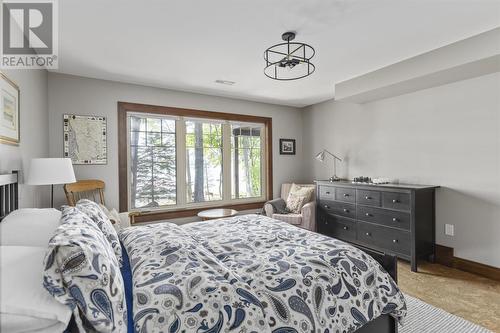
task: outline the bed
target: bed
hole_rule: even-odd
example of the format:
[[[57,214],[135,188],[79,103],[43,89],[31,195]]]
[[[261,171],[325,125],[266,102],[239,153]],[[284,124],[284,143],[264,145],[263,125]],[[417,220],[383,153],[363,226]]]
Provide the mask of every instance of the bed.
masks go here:
[[[397,320],[403,319],[406,313],[405,301],[396,284],[396,266],[394,257],[354,247],[338,240],[298,228],[285,223],[255,214],[189,224],[182,226],[166,223],[127,228],[109,237],[112,231],[104,229],[100,219],[106,219],[89,202],[79,208],[63,209],[61,221],[49,243],[44,263],[44,286],[56,300],[71,309],[78,329],[106,332],[265,332],[282,333],[305,332],[397,332]]]

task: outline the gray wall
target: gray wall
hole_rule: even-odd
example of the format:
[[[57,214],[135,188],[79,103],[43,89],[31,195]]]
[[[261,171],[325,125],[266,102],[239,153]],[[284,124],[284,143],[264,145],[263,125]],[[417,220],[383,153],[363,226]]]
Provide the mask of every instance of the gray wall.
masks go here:
[[[49,73],[48,83],[49,109],[49,136],[50,156],[62,156],[62,113],[104,115],[108,117],[108,166],[74,166],[77,178],[100,178],[106,181],[108,205],[118,206],[117,121],[117,101],[123,101],[235,113],[252,114],[273,117],[274,183],[274,195],[278,195],[280,184],[285,181],[310,181],[331,176],[331,160],[321,163],[314,160],[314,154],[324,148],[338,153],[347,159],[338,174],[347,177],[360,175],[381,176],[409,183],[434,184],[442,186],[437,195],[437,243],[455,248],[456,256],[500,267],[500,99],[500,74],[493,74],[362,105],[329,101],[300,110],[292,108],[141,86],[58,74]],[[281,156],[278,152],[278,138],[296,138],[298,145],[297,156]],[[455,237],[443,235],[445,223],[455,224]],[[56,191],[57,203],[64,203],[62,188]]]
[[[212,96],[182,92],[80,77],[53,73],[49,73],[49,84],[50,154],[53,158],[62,156],[63,145],[62,128],[62,114],[98,115],[107,117],[108,137],[108,164],[101,166],[75,166],[75,172],[77,179],[99,178],[106,182],[106,195],[107,205],[118,208],[118,162],[117,139],[117,102],[120,101],[215,111],[273,117],[273,144],[274,192],[275,196],[279,195],[280,184],[287,181],[302,181],[301,176],[303,155],[302,148],[302,115],[300,109]],[[293,138],[297,140],[297,155],[293,156],[279,155],[279,138]],[[62,189],[57,187],[55,204],[61,204],[65,202]]]
[[[24,175],[28,168],[30,159],[36,157],[48,157],[48,113],[47,90],[47,70],[5,70],[4,73],[20,87],[20,142],[19,146],[13,146],[4,144],[0,144],[0,173],[9,173],[13,170],[21,170],[20,201],[20,207],[48,207],[50,198],[50,190],[47,186],[38,187],[23,185]]]
[[[500,74],[497,73],[366,104],[349,104],[329,101],[306,108],[303,112],[304,128],[304,173],[307,180],[328,178],[331,174],[332,160],[321,163],[314,160],[314,154],[324,148],[337,153],[346,160],[339,174],[346,177],[363,176],[383,176],[409,183],[442,185],[437,194],[437,222],[436,231],[437,243],[455,248],[455,256],[495,266],[500,268]],[[444,235],[445,223],[455,224],[455,237]]]

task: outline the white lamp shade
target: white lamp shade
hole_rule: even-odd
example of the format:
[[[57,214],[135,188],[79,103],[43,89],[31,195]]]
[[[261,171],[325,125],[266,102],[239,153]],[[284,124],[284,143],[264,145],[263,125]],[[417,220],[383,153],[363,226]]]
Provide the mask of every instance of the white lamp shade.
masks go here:
[[[36,158],[31,160],[29,171],[27,179],[27,184],[32,185],[47,185],[73,183],[77,181],[76,180],[72,164],[71,159],[67,158]]]

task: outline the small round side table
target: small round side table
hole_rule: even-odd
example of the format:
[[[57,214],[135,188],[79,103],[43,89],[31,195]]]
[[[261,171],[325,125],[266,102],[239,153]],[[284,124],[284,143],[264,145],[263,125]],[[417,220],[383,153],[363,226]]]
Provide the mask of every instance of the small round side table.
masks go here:
[[[212,209],[200,211],[197,215],[204,221],[207,220],[217,219],[221,218],[230,217],[234,216],[238,214],[238,210],[222,208],[220,209]]]

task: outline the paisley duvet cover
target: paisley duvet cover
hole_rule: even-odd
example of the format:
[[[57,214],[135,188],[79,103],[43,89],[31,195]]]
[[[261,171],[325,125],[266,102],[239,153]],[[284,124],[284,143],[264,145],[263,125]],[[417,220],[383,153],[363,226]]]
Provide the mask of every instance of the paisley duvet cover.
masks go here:
[[[305,332],[351,332],[383,314],[389,314],[400,321],[406,314],[406,306],[404,298],[392,279],[373,258],[346,243],[260,215],[245,215],[231,218],[194,223],[183,226],[166,223],[129,228],[121,232],[120,238],[129,258],[133,288],[133,322],[135,332],[189,332],[206,333],[229,332],[265,332],[282,333]]]

